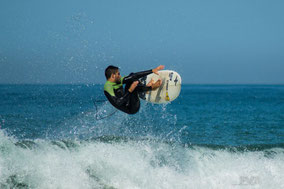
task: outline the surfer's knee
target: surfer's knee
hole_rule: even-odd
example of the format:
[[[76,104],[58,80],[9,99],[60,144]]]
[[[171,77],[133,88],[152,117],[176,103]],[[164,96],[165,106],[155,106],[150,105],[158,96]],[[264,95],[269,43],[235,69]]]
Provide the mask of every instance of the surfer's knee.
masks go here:
[[[131,115],[135,114],[139,111],[139,107],[138,109],[129,111],[128,114],[132,114]]]
[[[139,111],[140,107],[140,102],[139,104],[129,109],[128,115],[129,114],[135,114]]]

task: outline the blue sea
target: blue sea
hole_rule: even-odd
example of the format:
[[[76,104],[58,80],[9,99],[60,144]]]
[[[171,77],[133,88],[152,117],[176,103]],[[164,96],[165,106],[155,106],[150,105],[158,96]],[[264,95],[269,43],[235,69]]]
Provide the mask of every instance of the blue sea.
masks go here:
[[[90,188],[115,189],[149,189],[234,188],[284,188],[284,85],[182,85],[181,95],[174,101],[168,104],[161,105],[151,104],[141,100],[141,109],[136,115],[129,115],[115,110],[106,100],[102,91],[103,85],[0,85],[0,188],[71,188],[86,189]]]

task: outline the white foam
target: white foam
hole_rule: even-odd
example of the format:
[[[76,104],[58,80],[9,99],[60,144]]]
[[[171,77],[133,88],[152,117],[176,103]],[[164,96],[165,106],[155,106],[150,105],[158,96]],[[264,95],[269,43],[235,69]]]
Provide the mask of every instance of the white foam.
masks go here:
[[[152,189],[161,188],[165,189],[210,188],[284,188],[284,149],[273,149],[273,154],[268,157],[266,151],[250,152],[231,152],[227,150],[215,150],[202,147],[187,148],[171,145],[165,143],[149,141],[143,141],[115,142],[105,143],[97,141],[81,143],[77,141],[72,141],[73,148],[71,147],[67,148],[66,143],[62,142],[57,142],[58,145],[53,144],[49,141],[39,140],[33,141],[35,145],[27,145],[28,148],[19,147],[15,145],[15,139],[6,136],[0,131],[0,182],[2,187],[14,186],[17,184],[22,184],[31,188],[107,188],[109,187],[129,189],[139,188]]]

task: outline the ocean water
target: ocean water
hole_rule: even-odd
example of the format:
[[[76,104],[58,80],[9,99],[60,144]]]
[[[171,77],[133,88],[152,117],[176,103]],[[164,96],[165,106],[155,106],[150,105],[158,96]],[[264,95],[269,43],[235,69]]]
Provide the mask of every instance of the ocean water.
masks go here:
[[[134,115],[128,115],[115,110],[105,99],[102,90],[102,85],[0,85],[0,188],[99,188],[112,189],[116,188],[143,189],[155,189],[226,188],[284,188],[284,85],[183,85],[180,97],[168,105],[155,105],[142,101],[140,112]]]

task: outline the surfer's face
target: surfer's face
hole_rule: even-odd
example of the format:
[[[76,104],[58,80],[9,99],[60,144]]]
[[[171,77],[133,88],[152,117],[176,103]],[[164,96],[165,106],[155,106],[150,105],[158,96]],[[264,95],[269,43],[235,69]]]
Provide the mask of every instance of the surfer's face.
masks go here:
[[[115,75],[115,81],[116,83],[120,83],[121,82],[121,78],[120,71],[118,70]]]

